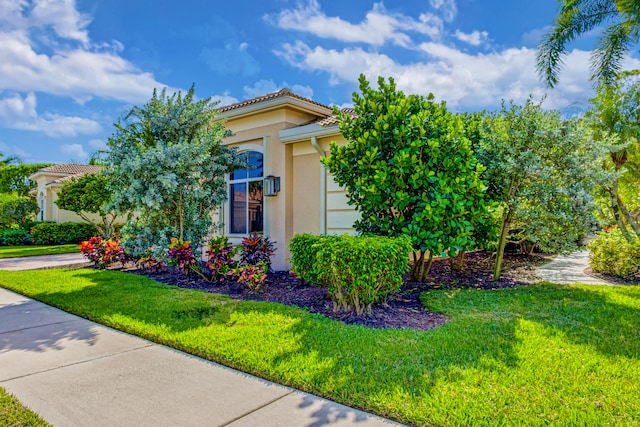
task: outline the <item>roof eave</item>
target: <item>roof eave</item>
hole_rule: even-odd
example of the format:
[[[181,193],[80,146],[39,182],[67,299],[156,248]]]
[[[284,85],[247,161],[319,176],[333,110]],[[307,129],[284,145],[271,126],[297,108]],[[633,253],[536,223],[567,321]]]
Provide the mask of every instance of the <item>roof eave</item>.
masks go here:
[[[287,129],[279,131],[279,138],[282,143],[287,144],[309,140],[313,137],[324,137],[334,135],[339,135],[340,133],[338,125],[322,126],[316,123]]]
[[[299,110],[319,116],[326,116],[330,115],[332,110],[330,108],[312,103],[290,96],[283,96],[280,97],[251,104],[219,113],[216,117],[216,119],[234,119],[279,108],[288,105],[292,106]]]

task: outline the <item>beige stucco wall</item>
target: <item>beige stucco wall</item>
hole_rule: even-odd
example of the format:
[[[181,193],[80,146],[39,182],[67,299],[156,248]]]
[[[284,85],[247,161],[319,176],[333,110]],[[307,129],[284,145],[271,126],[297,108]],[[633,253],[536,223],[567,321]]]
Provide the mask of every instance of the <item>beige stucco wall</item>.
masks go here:
[[[316,153],[294,156],[293,161],[293,233],[303,233],[320,234],[321,215],[320,208],[321,203],[320,184],[321,179],[320,170],[320,154]]]

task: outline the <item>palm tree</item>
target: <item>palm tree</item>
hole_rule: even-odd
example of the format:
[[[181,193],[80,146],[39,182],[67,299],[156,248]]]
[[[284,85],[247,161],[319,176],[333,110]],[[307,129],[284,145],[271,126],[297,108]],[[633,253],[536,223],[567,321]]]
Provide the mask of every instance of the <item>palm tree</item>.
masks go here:
[[[640,40],[640,0],[560,0],[562,5],[551,32],[547,34],[538,48],[537,57],[537,70],[542,79],[551,87],[555,86],[558,82],[558,74],[562,66],[567,44],[579,37],[587,34],[597,28],[604,27],[597,44],[593,51],[591,61],[592,79],[597,86],[610,85],[615,79],[616,74],[620,71],[622,59]]]

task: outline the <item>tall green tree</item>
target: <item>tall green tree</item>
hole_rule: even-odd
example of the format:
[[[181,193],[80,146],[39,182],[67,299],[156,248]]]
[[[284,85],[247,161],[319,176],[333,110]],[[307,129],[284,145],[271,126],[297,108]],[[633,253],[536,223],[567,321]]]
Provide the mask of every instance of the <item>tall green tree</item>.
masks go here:
[[[559,112],[543,110],[540,105],[529,99],[524,106],[503,104],[501,111],[489,117],[483,130],[484,134],[477,153],[479,160],[487,168],[483,177],[488,186],[490,197],[499,202],[502,210],[501,224],[494,273],[495,281],[500,277],[505,246],[509,240],[510,232],[518,231],[518,240],[526,239],[547,252],[563,252],[575,248],[577,241],[589,231],[594,207],[592,193],[600,177],[597,165],[602,153],[583,136],[585,131],[576,120],[563,120]]]
[[[105,238],[110,238],[113,232],[114,226],[117,216],[116,212],[108,208],[111,198],[111,193],[108,183],[108,178],[104,175],[100,173],[93,173],[91,174],[86,174],[78,178],[73,176],[70,180],[64,182],[59,192],[56,203],[59,208],[74,212],[86,221],[95,225]],[[100,219],[96,220],[95,216]]]
[[[52,165],[50,164],[12,164],[0,167],[0,193],[10,193],[14,192],[22,196],[27,196],[32,188],[37,184],[27,178],[41,169]]]
[[[640,135],[640,71],[622,73],[612,85],[599,88],[596,95],[592,100],[592,108],[586,115],[592,130],[592,137],[608,154],[602,163],[605,171],[609,171],[608,178],[603,184],[599,199],[628,242],[640,237],[640,228],[637,215],[632,211],[640,209],[640,190]]]
[[[537,68],[540,76],[551,88],[558,83],[558,75],[561,68],[568,44],[579,37],[586,35],[597,29],[602,28],[600,37],[591,57],[592,80],[599,86],[611,84],[615,79],[616,74],[621,70],[621,64],[624,56],[637,46],[640,39],[640,0],[560,0],[561,7],[551,32],[545,36],[538,49],[537,58]]]
[[[354,225],[358,232],[390,236],[409,235],[415,252],[412,273],[413,280],[424,281],[434,256],[473,248],[474,218],[483,218],[487,210],[484,203],[484,183],[479,179],[483,168],[477,161],[465,136],[461,118],[449,112],[444,103],[435,103],[432,96],[406,95],[397,89],[394,80],[378,79],[378,89],[373,89],[362,74],[359,80],[361,94],[353,93],[355,117],[335,109],[341,131],[349,145],[339,147],[335,142],[331,144],[331,156],[322,160],[338,184],[347,189],[349,202],[362,216]]]
[[[14,225],[21,225],[29,220],[34,218],[39,209],[34,199],[27,196],[22,196],[15,193],[0,193],[0,227],[6,227]]]
[[[225,174],[247,166],[234,149],[221,145],[221,140],[227,133],[222,123],[215,121],[215,104],[209,99],[195,100],[193,86],[184,96],[179,92],[168,96],[164,90],[159,94],[155,91],[150,101],[142,107],[134,107],[121,122],[116,124],[116,131],[108,141],[107,174],[112,195],[111,207],[120,212],[135,212],[136,217],[131,217],[122,232],[130,237],[122,243],[132,255],[143,257],[149,254],[161,260],[171,237],[192,241],[196,247],[202,243],[212,227],[211,210],[221,205],[226,199]]]

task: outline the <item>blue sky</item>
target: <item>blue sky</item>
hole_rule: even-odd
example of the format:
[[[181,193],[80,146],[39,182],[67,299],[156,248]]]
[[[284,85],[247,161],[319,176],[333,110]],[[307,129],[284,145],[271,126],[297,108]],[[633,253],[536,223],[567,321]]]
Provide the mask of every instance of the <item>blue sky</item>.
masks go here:
[[[230,2],[134,0],[0,0],[0,151],[7,155],[20,155],[25,162],[86,162],[90,154],[104,147],[116,121],[129,107],[146,103],[155,87],[186,91],[194,82],[199,98],[213,97],[224,105],[289,87],[296,93],[326,104],[349,105],[360,72],[375,80],[378,76],[394,76],[400,88],[409,93],[433,94],[457,112],[497,108],[502,98],[522,102],[531,94],[538,100],[546,94],[545,106],[569,111],[584,108],[591,93],[588,66],[592,38],[572,45],[558,88],[548,91],[535,74],[535,48],[552,23],[558,8],[557,0],[524,1],[470,0],[389,0],[382,2],[361,1],[285,0],[260,1],[238,0]],[[640,61],[629,58],[626,66],[640,68]]]

